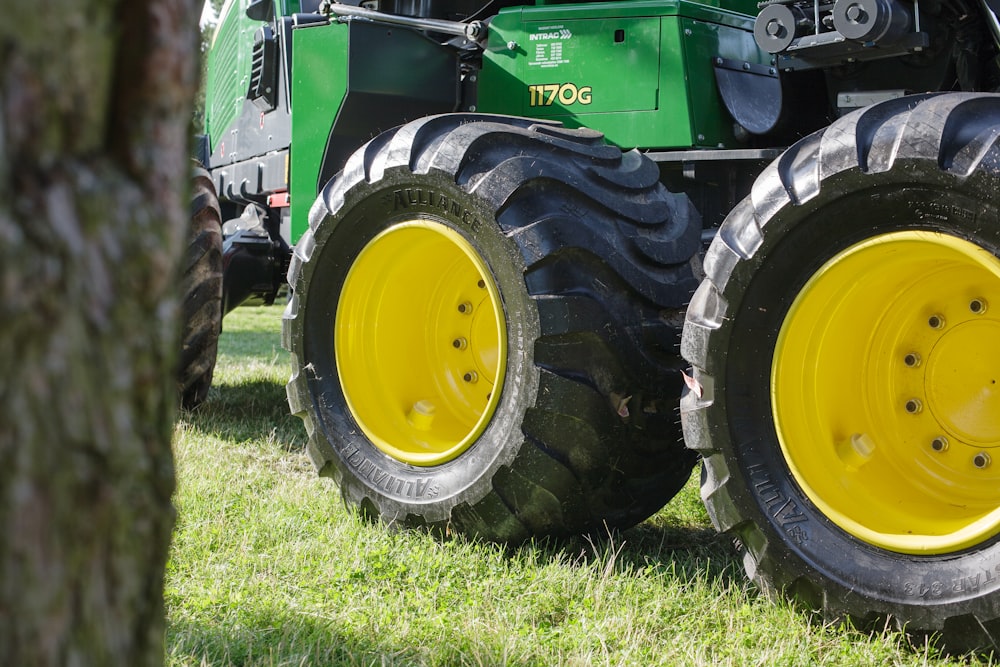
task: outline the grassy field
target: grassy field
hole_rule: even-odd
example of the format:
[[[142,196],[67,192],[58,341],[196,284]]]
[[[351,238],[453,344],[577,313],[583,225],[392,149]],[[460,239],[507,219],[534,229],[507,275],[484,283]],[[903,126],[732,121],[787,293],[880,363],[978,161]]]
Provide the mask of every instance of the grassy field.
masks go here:
[[[215,383],[208,400],[197,412],[181,415],[174,437],[178,484],[175,502],[179,514],[166,580],[167,665],[874,665],[954,665],[888,631],[873,637],[847,628],[820,625],[786,603],[768,600],[747,583],[728,539],[715,534],[700,503],[695,478],[673,502],[641,526],[598,542],[583,540],[554,544],[531,544],[510,551],[456,539],[442,542],[422,533],[392,531],[360,521],[343,507],[332,483],[318,478],[303,450],[306,436],[299,420],[288,416],[283,387],[289,375],[289,357],[280,347],[280,307],[239,309],[226,319]]]

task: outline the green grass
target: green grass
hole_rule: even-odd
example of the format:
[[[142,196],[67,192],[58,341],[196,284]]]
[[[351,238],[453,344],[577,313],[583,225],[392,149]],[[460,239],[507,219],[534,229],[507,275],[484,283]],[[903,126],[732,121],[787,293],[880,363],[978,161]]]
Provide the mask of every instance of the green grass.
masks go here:
[[[395,532],[360,520],[344,508],[331,482],[317,477],[304,451],[305,434],[300,422],[286,413],[284,386],[290,371],[288,354],[280,348],[280,307],[239,309],[226,318],[215,384],[204,406],[180,418],[174,436],[178,483],[175,501],[178,517],[166,579],[167,665],[896,665],[964,664],[938,659],[932,650],[909,647],[901,636],[888,632],[872,636],[842,627],[823,626],[784,602],[768,600],[747,583],[729,539],[715,535],[698,498],[696,478],[659,514],[638,527],[596,543],[582,540],[505,549],[457,539],[442,541],[420,532]]]

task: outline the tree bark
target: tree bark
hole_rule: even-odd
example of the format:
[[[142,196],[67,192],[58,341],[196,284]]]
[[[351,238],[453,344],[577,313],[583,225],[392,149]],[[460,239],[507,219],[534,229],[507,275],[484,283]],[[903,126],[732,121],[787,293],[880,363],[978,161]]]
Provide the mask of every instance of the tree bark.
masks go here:
[[[170,500],[174,485],[170,440],[175,410],[174,360],[178,349],[176,275],[186,231],[190,109],[196,86],[199,0],[85,0],[7,4],[0,27],[0,665],[152,665],[164,662],[163,576],[174,518]]]

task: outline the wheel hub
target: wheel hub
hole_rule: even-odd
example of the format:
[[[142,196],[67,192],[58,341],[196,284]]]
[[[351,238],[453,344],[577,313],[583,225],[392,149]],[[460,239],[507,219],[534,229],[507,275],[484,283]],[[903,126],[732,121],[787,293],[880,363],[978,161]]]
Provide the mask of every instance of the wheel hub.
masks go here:
[[[1000,375],[1000,323],[994,320],[966,321],[943,335],[932,350],[924,380],[931,412],[943,429],[953,438],[967,444],[990,446],[1000,440],[1000,387],[996,384]]]
[[[488,267],[473,246],[458,231],[430,220],[413,220],[393,226],[373,238],[357,256],[347,276],[338,303],[334,337],[338,374],[346,402],[359,427],[376,447],[399,461],[418,466],[438,465],[453,459],[466,450],[484,431],[498,403],[505,369],[506,326],[499,293]]]
[[[1000,533],[1000,470],[991,464],[1000,444],[1000,308],[990,310],[989,303],[1000,304],[1000,261],[974,244],[947,235],[927,232],[899,232],[870,239],[842,251],[823,266],[801,290],[781,326],[772,367],[772,409],[781,448],[793,476],[816,506],[845,531],[873,545],[904,553],[947,553],[966,548]]]

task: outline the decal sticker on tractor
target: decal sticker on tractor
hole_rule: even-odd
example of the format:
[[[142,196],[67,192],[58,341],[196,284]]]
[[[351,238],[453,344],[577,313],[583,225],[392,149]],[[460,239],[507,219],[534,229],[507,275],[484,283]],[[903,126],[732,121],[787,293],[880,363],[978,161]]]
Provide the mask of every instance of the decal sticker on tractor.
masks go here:
[[[588,105],[592,103],[592,86],[579,87],[573,83],[569,83],[539,84],[528,86],[529,98],[529,106],[533,107],[540,106],[551,106],[557,102],[565,107],[575,104]]]
[[[529,35],[529,41],[536,42],[532,59],[528,62],[529,66],[538,66],[544,68],[551,68],[570,63],[569,59],[563,57],[563,41],[572,39],[573,33],[562,25],[548,25],[539,27],[535,33]]]
[[[553,26],[550,32],[538,32],[529,36],[529,41],[555,40],[568,39],[572,37],[572,32],[569,30],[560,26]],[[545,30],[548,28],[544,28],[541,30]]]

